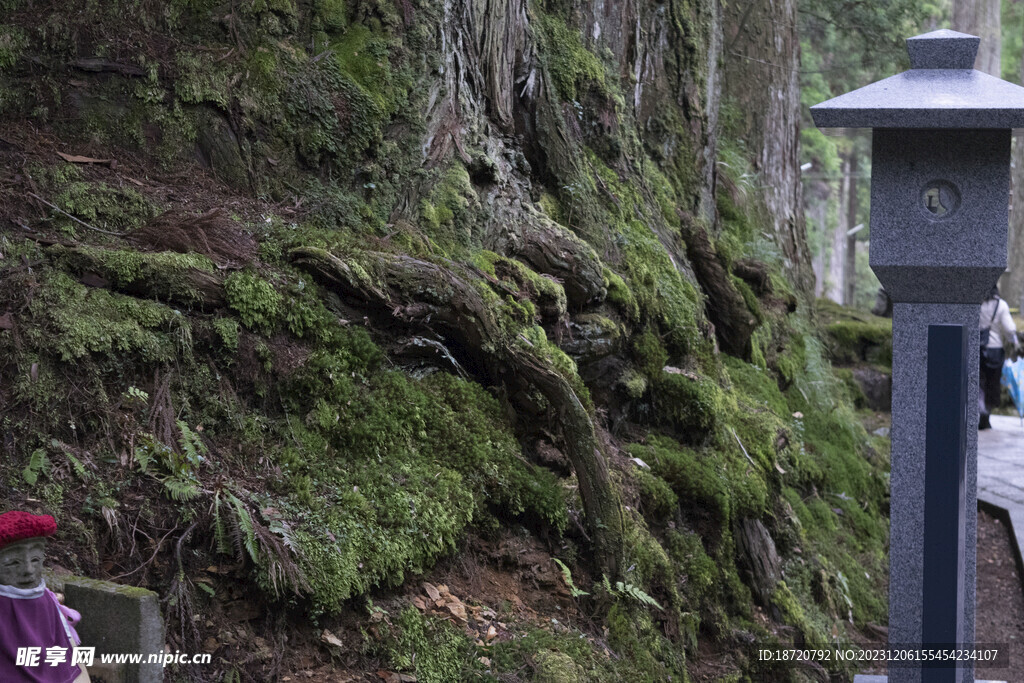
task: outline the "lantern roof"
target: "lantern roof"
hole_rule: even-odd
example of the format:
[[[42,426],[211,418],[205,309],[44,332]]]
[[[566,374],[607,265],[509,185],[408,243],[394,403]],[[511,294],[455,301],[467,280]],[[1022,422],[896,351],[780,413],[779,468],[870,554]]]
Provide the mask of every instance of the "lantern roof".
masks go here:
[[[906,41],[912,69],[811,107],[812,117],[816,126],[823,128],[867,127],[874,128],[985,129],[1024,128],[1024,88],[972,69],[980,41],[978,37],[943,29],[910,38]]]

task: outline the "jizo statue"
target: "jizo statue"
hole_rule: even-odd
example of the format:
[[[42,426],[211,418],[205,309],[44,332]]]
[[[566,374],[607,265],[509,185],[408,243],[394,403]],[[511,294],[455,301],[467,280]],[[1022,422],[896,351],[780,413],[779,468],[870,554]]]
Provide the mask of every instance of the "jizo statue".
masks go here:
[[[72,664],[72,649],[81,643],[73,626],[82,618],[76,611],[61,605],[56,595],[46,587],[43,575],[47,538],[56,532],[56,522],[52,516],[13,511],[0,514],[0,680],[4,683],[88,683],[89,677],[83,664]]]

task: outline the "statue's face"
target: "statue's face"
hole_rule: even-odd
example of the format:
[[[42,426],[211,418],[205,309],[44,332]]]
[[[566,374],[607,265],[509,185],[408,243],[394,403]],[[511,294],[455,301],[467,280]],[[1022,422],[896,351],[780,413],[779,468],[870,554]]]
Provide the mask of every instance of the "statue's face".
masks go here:
[[[43,567],[45,556],[45,539],[26,539],[6,546],[0,550],[0,585],[6,585],[22,589],[30,589],[38,586],[42,578]]]

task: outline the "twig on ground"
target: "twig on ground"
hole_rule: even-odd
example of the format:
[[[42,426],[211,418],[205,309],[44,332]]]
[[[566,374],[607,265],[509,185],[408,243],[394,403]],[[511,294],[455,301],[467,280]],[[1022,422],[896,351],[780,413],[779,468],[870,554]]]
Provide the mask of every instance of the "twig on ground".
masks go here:
[[[55,210],[86,228],[94,231],[113,236],[122,237],[128,233],[120,233],[104,230],[91,225],[70,214],[59,207],[42,198],[34,193],[30,192],[29,195],[49,207]]]

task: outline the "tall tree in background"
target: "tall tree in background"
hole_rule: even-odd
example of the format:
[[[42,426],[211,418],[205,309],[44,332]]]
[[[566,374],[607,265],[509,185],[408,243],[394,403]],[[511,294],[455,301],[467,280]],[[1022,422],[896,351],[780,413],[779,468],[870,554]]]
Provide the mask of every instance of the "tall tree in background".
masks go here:
[[[1024,139],[1015,135],[1012,156],[1011,186],[1012,190],[1008,240],[1008,271],[1000,278],[1000,290],[1003,297],[1013,306],[1019,306],[1024,312]],[[1024,83],[1024,51],[1022,51],[1022,57],[1018,63],[1017,73],[1013,75],[1019,83]]]
[[[799,11],[802,53],[801,84],[805,117],[809,106],[865,85],[909,66],[905,49],[905,38],[921,32],[927,16],[935,13],[935,8],[904,0],[891,0],[865,4],[856,0],[802,0]],[[809,240],[822,248],[830,247],[827,260],[823,252],[814,256],[817,277],[826,276],[826,283],[819,282],[815,291],[847,306],[854,303],[857,285],[857,240],[869,237],[869,230],[848,234],[866,216],[861,214],[867,207],[858,198],[861,188],[857,178],[869,167],[869,146],[860,140],[826,138],[805,118],[802,134],[803,160],[812,162],[813,169],[806,177],[805,195],[809,204]],[[816,206],[817,202],[838,203],[838,211]]]
[[[952,29],[981,37],[981,43],[974,68],[997,77],[1001,77],[1002,24],[1000,0],[954,0]],[[1021,200],[1021,195],[1024,191],[1024,145],[1019,137],[1015,137],[1012,155],[1011,198],[1011,208],[1008,241],[1008,271],[1000,278],[1000,288],[1003,296],[1013,305],[1020,305],[1024,288],[1024,204]],[[1024,62],[1016,75],[1018,82],[1024,82]]]
[[[999,78],[1001,73],[1001,7],[1000,0],[954,0],[952,26],[953,30],[981,37],[981,42],[974,68]]]

